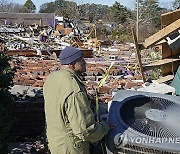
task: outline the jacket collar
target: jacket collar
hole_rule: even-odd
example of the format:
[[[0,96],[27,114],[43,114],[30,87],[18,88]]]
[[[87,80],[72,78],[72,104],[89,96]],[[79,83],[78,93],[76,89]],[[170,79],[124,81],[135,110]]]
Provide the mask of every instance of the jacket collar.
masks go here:
[[[75,77],[76,78],[84,85],[83,81],[82,80],[78,74],[73,70],[69,68],[63,66],[62,65],[60,70],[69,74],[73,74]]]

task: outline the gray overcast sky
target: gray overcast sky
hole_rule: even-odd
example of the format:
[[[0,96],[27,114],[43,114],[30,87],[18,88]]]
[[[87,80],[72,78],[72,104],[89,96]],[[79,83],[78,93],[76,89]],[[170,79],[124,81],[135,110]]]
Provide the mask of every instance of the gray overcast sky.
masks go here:
[[[70,0],[76,2],[78,4],[90,3],[101,4],[108,5],[110,6],[114,4],[116,0]],[[118,0],[116,1],[123,5],[127,6],[129,8],[133,8],[135,4],[135,1],[137,0]],[[35,5],[36,5],[37,9],[39,9],[40,5],[41,5],[48,2],[52,2],[55,0],[32,0]],[[167,8],[171,7],[171,3],[175,0],[159,0],[161,5],[161,6],[165,7],[169,7]],[[11,2],[23,4],[27,1],[25,0],[8,0],[6,1]]]

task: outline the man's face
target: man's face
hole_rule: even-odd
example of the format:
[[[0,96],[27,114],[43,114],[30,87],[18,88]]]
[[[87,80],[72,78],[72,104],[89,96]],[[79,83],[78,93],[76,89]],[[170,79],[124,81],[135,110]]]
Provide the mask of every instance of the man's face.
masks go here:
[[[80,75],[82,75],[82,73],[86,72],[86,63],[84,59],[85,58],[81,58],[77,60],[74,65],[74,70]]]

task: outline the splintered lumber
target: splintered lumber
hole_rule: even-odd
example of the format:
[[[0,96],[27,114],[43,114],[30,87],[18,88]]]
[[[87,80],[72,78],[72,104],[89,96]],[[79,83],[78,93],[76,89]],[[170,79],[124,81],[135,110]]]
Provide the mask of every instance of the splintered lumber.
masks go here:
[[[147,66],[158,66],[163,65],[169,63],[175,62],[176,61],[180,61],[180,59],[175,59],[169,58],[167,59],[159,60],[159,61],[146,65]]]
[[[159,31],[150,37],[146,39],[143,43],[143,46],[146,48],[148,48],[154,45],[165,38],[170,34],[180,29],[180,19],[177,20],[164,28]]]
[[[146,65],[145,64],[144,71],[154,68],[153,67],[163,66],[161,65],[163,65],[174,62],[180,61],[180,59],[167,58],[167,59],[160,60],[156,62]]]
[[[175,10],[161,15],[161,27],[163,28],[169,25],[179,19],[180,19],[180,9],[176,10]],[[173,57],[180,58],[179,56],[180,54],[180,49],[176,50],[177,51],[172,51],[172,50],[168,43],[162,43],[162,59]],[[176,72],[180,64],[180,62],[174,62],[173,64],[163,65],[162,68],[162,74],[163,76],[171,74]]]

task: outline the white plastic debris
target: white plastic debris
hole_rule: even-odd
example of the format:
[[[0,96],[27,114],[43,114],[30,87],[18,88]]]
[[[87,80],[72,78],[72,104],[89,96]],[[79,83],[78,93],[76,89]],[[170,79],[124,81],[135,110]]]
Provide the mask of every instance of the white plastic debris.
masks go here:
[[[146,83],[142,85],[144,87],[137,89],[137,91],[141,91],[150,92],[162,94],[167,94],[172,93],[170,94],[175,95],[175,88],[173,88],[173,87],[163,83],[159,84],[159,83],[153,80],[152,82],[154,83],[150,83],[147,87],[146,85],[147,85]]]

